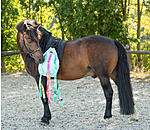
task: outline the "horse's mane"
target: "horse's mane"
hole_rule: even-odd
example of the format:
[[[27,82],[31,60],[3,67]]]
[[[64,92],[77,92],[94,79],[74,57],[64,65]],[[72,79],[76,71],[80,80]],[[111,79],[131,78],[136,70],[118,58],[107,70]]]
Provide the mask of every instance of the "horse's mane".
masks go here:
[[[34,20],[27,19],[29,20],[24,20],[18,23],[15,27],[18,31],[22,31],[23,29],[23,25],[26,21],[27,25],[34,26],[40,25]]]
[[[31,19],[27,20],[24,20],[19,23],[15,26],[18,31],[21,32],[23,31],[23,27],[24,23],[26,23],[29,29],[29,31],[28,29],[26,33],[30,36],[35,39],[37,39],[38,34],[37,33],[37,29],[36,28],[40,25],[34,20],[29,20]]]
[[[45,48],[48,41],[51,36],[52,33],[47,31],[47,30],[40,26],[40,28],[39,25],[41,24],[39,24],[34,20],[30,20],[30,19],[28,20],[24,20],[19,23],[15,26],[18,31],[19,32],[23,32],[23,26],[25,22],[29,28],[29,30],[27,30],[27,33],[28,35],[36,40],[38,39],[36,38],[40,39],[39,43],[40,41],[40,46],[42,49],[43,51],[44,49]],[[39,29],[37,31],[38,26],[39,28]]]

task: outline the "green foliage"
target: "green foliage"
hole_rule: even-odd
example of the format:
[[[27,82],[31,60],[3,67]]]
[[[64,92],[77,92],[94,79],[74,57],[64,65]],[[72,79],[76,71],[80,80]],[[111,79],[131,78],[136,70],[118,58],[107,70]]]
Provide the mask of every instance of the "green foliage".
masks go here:
[[[16,40],[16,36],[17,30],[15,29],[15,25],[18,21],[17,22],[18,16],[18,10],[16,4],[18,1],[19,0],[14,1],[6,0],[2,0],[1,15],[1,30],[2,38],[1,36],[2,40],[2,50],[5,51],[11,50],[13,49],[17,49],[16,42],[15,44]]]
[[[111,38],[116,39],[126,44],[125,40],[127,39],[126,27],[123,23],[123,18],[121,10],[122,10],[121,6],[116,2],[100,0],[99,1],[95,0],[91,1],[92,0],[74,0],[76,1],[70,0],[65,1],[61,0],[50,0],[49,4],[54,7],[55,11],[58,16],[59,21],[62,25],[64,30],[64,34],[67,38],[68,40],[75,39],[83,37],[90,35],[103,35]]]
[[[9,1],[11,0],[2,0],[1,7],[1,43],[2,51],[13,51],[18,50],[18,47],[16,42],[17,36],[17,29],[16,31],[15,26],[18,22],[18,21],[21,17],[20,13],[19,15],[20,4],[19,0]],[[16,71],[20,71],[20,68],[24,68],[24,66],[22,64],[22,59],[19,55],[17,56],[5,57],[4,59],[5,67],[7,72]]]
[[[22,59],[21,55],[15,55],[13,56],[9,56],[6,58],[5,59],[6,72],[16,72],[25,71],[24,64],[23,60]]]
[[[136,12],[137,8],[137,3],[135,2],[138,2],[134,0],[131,4],[128,9],[130,10],[128,19],[127,23],[129,23],[129,26],[128,31],[130,32],[128,36],[129,37],[131,37],[129,38],[133,40],[130,40],[131,51],[132,50],[137,50],[137,44],[138,40],[140,43],[140,50],[143,51],[150,51],[150,29],[149,31],[150,25],[150,12],[148,12],[149,7],[147,2],[150,0],[148,0],[146,3],[145,1],[146,5],[147,6],[142,6],[142,1],[141,3],[141,7],[143,10],[142,9],[141,22],[141,27],[140,34],[141,38],[139,39],[137,39],[137,24],[138,20],[137,11]],[[150,72],[150,55],[141,55],[142,63],[141,70],[143,71]],[[137,55],[133,54],[132,55],[133,66],[135,70],[137,68],[138,60]]]
[[[142,67],[145,72],[150,72],[150,55],[141,55],[142,61]],[[148,42],[144,44],[142,44],[142,50],[145,51],[150,51],[150,44],[148,44]]]
[[[145,1],[146,7],[147,5],[146,11],[150,13],[150,0],[146,0],[148,1]]]

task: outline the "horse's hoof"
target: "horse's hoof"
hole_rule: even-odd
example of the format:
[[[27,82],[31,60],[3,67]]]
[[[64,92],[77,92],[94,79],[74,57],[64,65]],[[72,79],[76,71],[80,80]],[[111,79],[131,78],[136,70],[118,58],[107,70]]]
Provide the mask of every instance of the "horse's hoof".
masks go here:
[[[138,121],[139,119],[139,112],[137,110],[136,106],[134,106],[134,112],[131,116],[130,120],[131,122],[134,121]]]
[[[132,114],[134,115],[131,115],[131,117],[129,121],[132,121],[130,122],[134,121],[138,121],[139,120],[139,116],[135,114],[136,115]]]
[[[44,125],[49,125],[49,120],[52,118],[50,117],[43,116],[41,119],[41,124]]]
[[[49,125],[49,120],[48,122],[42,121],[40,122],[42,126],[46,126]]]
[[[108,118],[105,119],[103,117],[100,121],[100,123],[110,123],[112,121],[112,117]]]

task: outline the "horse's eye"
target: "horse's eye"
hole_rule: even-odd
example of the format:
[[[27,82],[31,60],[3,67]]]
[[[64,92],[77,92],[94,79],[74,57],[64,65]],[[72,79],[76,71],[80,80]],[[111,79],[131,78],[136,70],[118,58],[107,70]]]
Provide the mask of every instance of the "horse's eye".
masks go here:
[[[32,43],[32,40],[30,39],[26,41],[28,41],[28,43]]]
[[[26,38],[26,39],[28,43],[32,43],[32,40],[30,38]]]

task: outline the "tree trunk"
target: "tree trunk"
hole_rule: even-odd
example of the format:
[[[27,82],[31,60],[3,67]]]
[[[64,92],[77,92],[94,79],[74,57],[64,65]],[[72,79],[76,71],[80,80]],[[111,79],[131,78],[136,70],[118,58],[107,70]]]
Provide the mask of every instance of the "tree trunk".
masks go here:
[[[61,18],[57,9],[57,7],[56,7],[54,2],[52,2],[53,5],[56,10],[58,17],[58,19],[59,21],[62,34],[62,38],[64,41],[64,29]]]
[[[4,61],[4,57],[1,57],[1,70],[3,73],[6,72],[5,63]],[[2,34],[4,31],[5,30],[1,30],[1,53],[3,51],[3,34]],[[1,54],[1,55],[2,55],[3,54]]]
[[[4,74],[6,71],[4,59],[4,57],[1,57],[1,65],[2,69],[1,67],[2,70],[1,70]]]
[[[124,1],[122,0],[121,1],[123,14],[123,20],[126,21],[127,19],[127,0]],[[130,72],[132,69],[132,55],[131,54],[127,54],[128,61],[129,67]],[[130,46],[127,38],[126,39],[127,43],[126,41],[126,46],[129,46],[129,49],[127,50],[130,50]],[[130,2],[131,1],[129,1],[128,6]],[[128,28],[127,31],[128,33]]]
[[[137,7],[138,5],[137,9],[138,13],[138,18],[137,31],[137,41],[138,39],[137,47],[137,51],[140,51],[140,31],[141,17],[140,4],[140,0],[137,0]],[[141,64],[141,59],[140,54],[137,54],[138,60],[138,68],[140,68],[142,63]]]
[[[126,21],[127,19],[127,15],[126,11],[127,5],[127,0],[125,0],[125,2],[122,1],[124,0],[121,0],[122,7],[123,11],[123,20]]]

